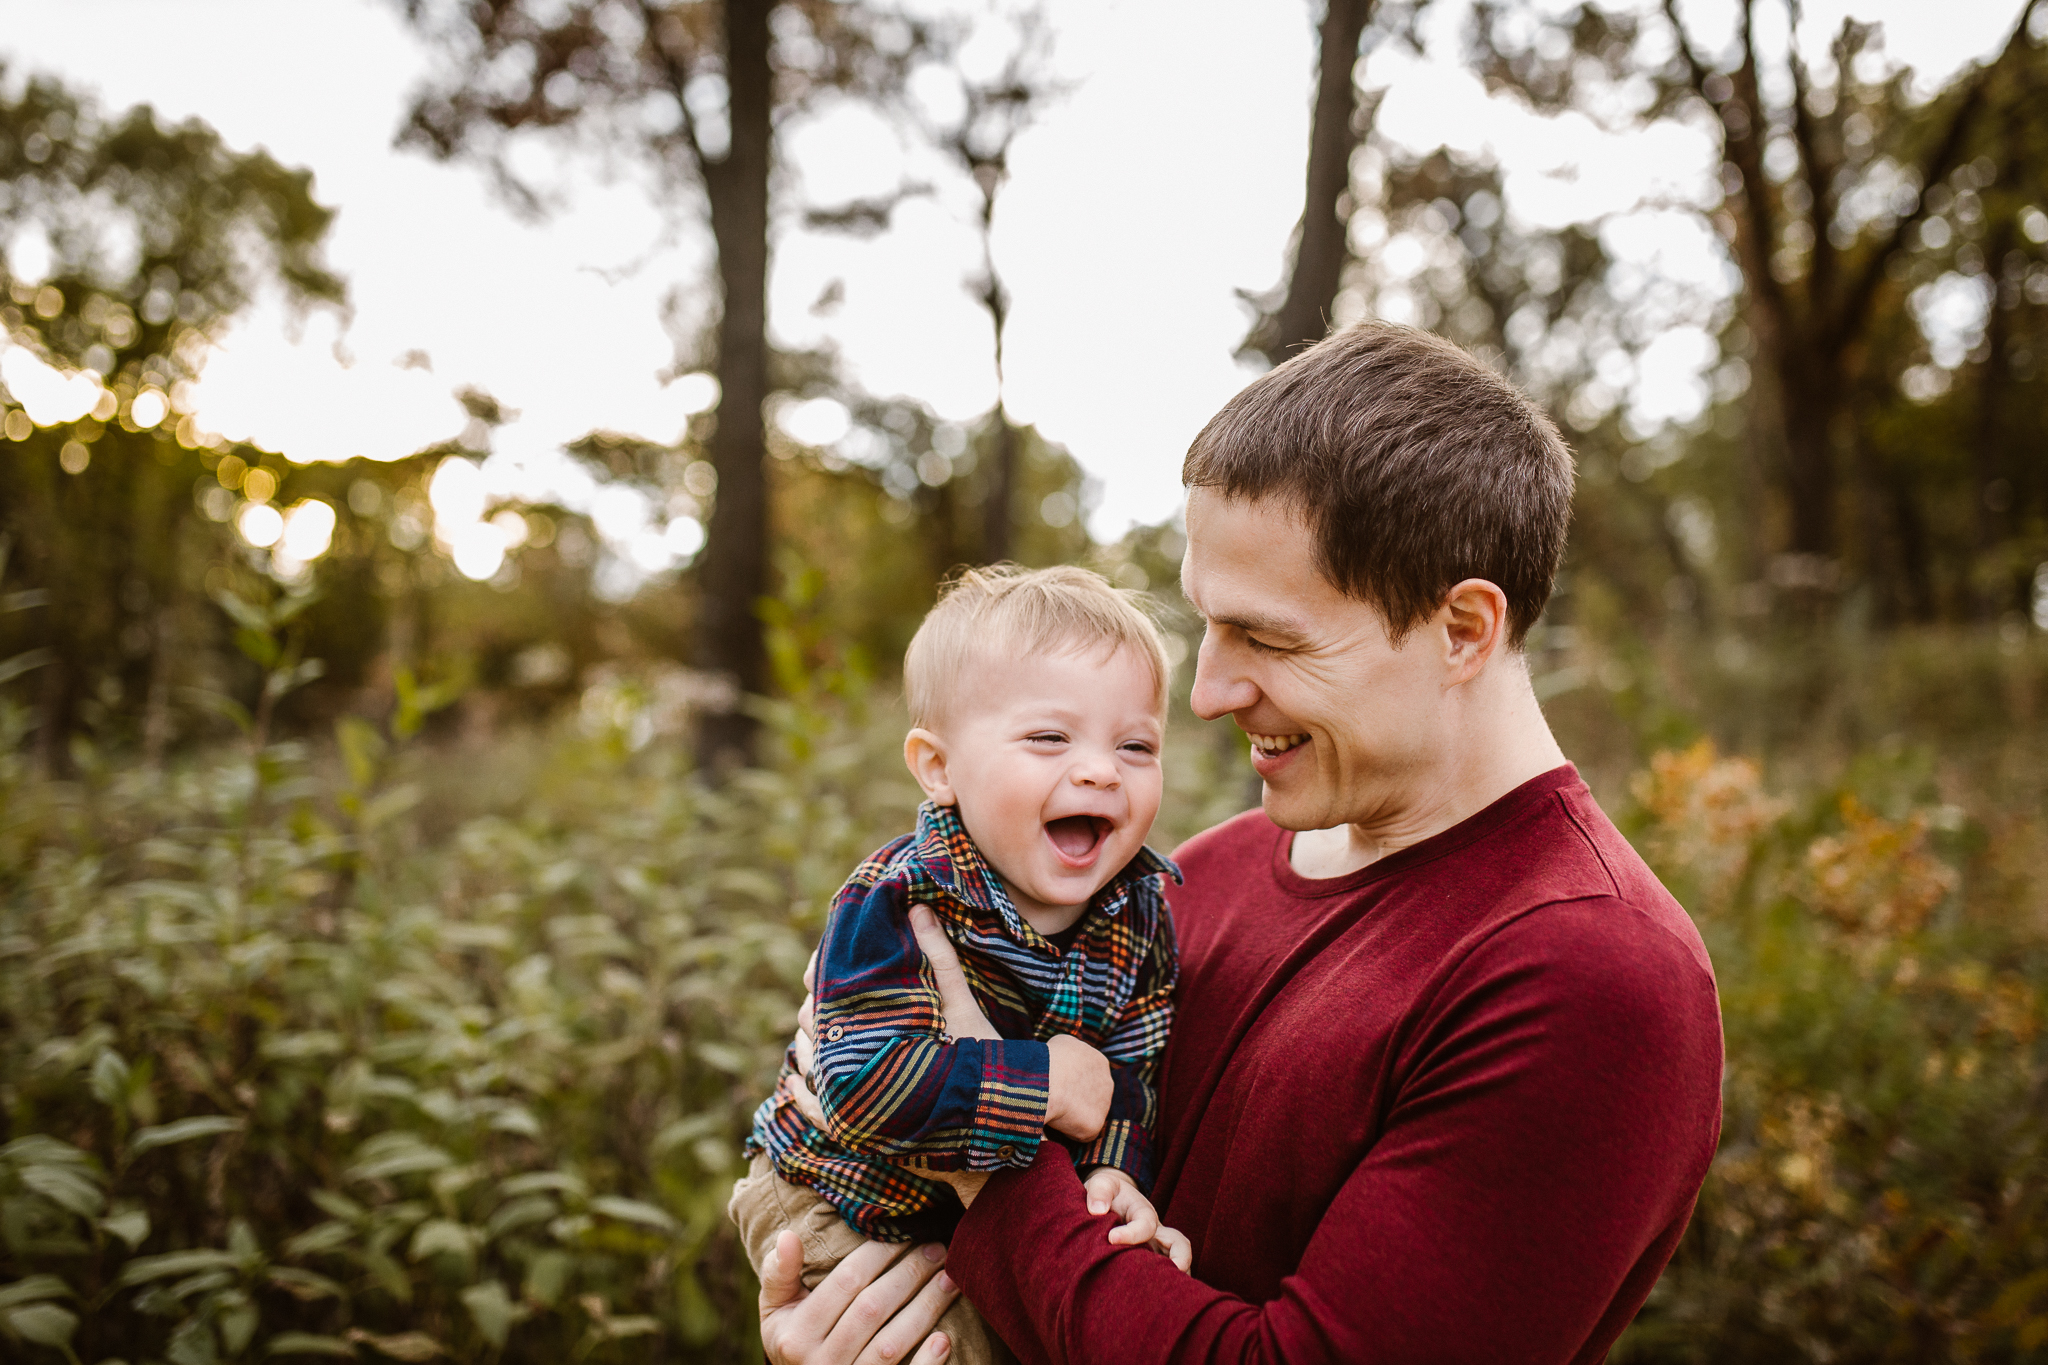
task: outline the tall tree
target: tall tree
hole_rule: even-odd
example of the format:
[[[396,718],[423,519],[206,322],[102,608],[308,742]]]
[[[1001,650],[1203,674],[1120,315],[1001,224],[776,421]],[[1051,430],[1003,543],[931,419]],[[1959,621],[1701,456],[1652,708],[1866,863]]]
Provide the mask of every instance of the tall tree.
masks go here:
[[[982,256],[982,271],[968,283],[970,291],[988,314],[991,323],[996,395],[989,419],[992,468],[985,474],[981,558],[988,563],[1011,559],[1020,439],[1005,404],[1005,336],[1011,300],[995,262],[993,234],[997,196],[1009,177],[1009,156],[1016,139],[1060,91],[1046,66],[1050,37],[1043,12],[1033,9],[1017,18],[1015,41],[1000,72],[990,80],[963,82],[963,114],[955,126],[939,131],[935,139],[970,177],[979,195],[977,224]]]
[[[1795,587],[1829,582],[1841,548],[1845,469],[1857,468],[1858,404],[1872,382],[1870,341],[1906,303],[1905,277],[1953,177],[1970,163],[1986,130],[2025,107],[2041,41],[2031,31],[2040,0],[2026,0],[1997,55],[1967,71],[1929,104],[1913,98],[1907,72],[1872,63],[1875,26],[1846,20],[1831,48],[1831,77],[1811,72],[1793,41],[1771,51],[1761,35],[1756,0],[1742,0],[1728,51],[1704,51],[1680,0],[1662,0],[1656,15],[1577,6],[1546,23],[1529,23],[1526,12],[1493,2],[1477,5],[1472,31],[1475,62],[1492,88],[1510,90],[1542,109],[1579,108],[1613,125],[1706,115],[1722,146],[1721,204],[1709,214],[1742,275],[1743,312],[1757,386],[1751,408],[1784,509],[1782,582]],[[1798,0],[1786,0],[1790,31],[1801,18]],[[1627,93],[1647,79],[1643,99]]]
[[[134,713],[133,698],[147,694],[155,720],[144,741],[160,744],[167,679],[180,664],[179,609],[199,588],[191,571],[212,559],[194,541],[218,548],[223,532],[195,505],[195,481],[234,501],[211,472],[226,458],[202,444],[188,412],[188,390],[214,337],[259,289],[274,282],[297,302],[341,302],[344,285],[323,263],[322,246],[333,212],[314,201],[310,172],[282,167],[263,152],[237,153],[197,121],[166,127],[144,106],[109,122],[63,86],[39,77],[0,103],[0,238],[45,242],[49,256],[34,278],[18,278],[0,261],[0,335],[37,359],[8,372],[24,388],[62,384],[73,398],[0,390],[0,430],[14,446],[0,465],[0,534],[10,534],[18,551],[7,570],[43,603],[6,628],[34,646],[40,665],[38,747],[45,766],[61,770],[88,705]],[[263,457],[244,448],[227,468],[249,469]],[[278,490],[275,472],[258,479],[260,502]]]
[[[750,693],[765,692],[771,680],[756,603],[769,592],[769,501],[763,407],[772,385],[767,319],[769,243],[777,127],[834,95],[885,103],[895,100],[935,42],[931,27],[882,5],[821,0],[504,0],[402,0],[406,13],[449,62],[418,96],[401,140],[442,157],[473,156],[486,162],[517,199],[536,209],[543,200],[512,173],[505,152],[513,137],[553,134],[594,140],[643,160],[669,187],[701,190],[715,250],[719,298],[715,368],[721,392],[710,452],[718,483],[697,573],[701,592],[698,662]],[[755,728],[743,711],[707,716],[699,738],[699,755],[711,766],[746,760]]]
[[[1270,295],[1244,295],[1256,310],[1256,319],[1242,347],[1276,365],[1326,335],[1350,251],[1346,234],[1353,204],[1352,159],[1371,131],[1379,99],[1361,89],[1355,73],[1362,53],[1390,35],[1413,41],[1415,22],[1428,0],[1388,3],[1378,0],[1327,0],[1318,27],[1317,62],[1303,212],[1295,232],[1284,280]]]

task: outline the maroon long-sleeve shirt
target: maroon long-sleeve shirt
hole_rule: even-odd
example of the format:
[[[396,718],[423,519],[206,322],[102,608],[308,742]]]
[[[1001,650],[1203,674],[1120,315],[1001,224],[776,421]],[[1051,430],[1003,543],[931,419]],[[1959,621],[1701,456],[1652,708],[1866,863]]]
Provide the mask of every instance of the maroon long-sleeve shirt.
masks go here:
[[[1715,1148],[1720,1118],[1721,1030],[1711,965],[1691,921],[1609,822],[1569,765],[1536,778],[1459,825],[1343,878],[1307,880],[1288,866],[1289,835],[1254,810],[1193,839],[1177,853],[1187,884],[1172,895],[1184,968],[1163,1086],[1157,1207],[1196,1244],[1192,1277],[1150,1251],[1108,1245],[1109,1216],[1090,1217],[1073,1165],[1048,1148],[1029,1169],[991,1178],[953,1239],[948,1270],[1025,1362],[1597,1362],[1640,1306],[1678,1241]]]

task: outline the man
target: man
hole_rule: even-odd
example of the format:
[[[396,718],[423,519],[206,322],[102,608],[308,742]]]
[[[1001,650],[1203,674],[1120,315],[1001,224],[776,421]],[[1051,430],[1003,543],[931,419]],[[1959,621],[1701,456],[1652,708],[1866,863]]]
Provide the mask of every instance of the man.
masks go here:
[[[1023,1361],[1598,1361],[1640,1306],[1682,1233],[1718,1139],[1721,1042],[1712,971],[1693,925],[1595,805],[1543,722],[1520,647],[1550,594],[1569,519],[1571,460],[1553,427],[1525,398],[1454,346],[1423,333],[1373,323],[1339,333],[1247,387],[1191,447],[1185,592],[1206,623],[1192,702],[1203,717],[1231,716],[1251,740],[1264,803],[1179,850],[1187,885],[1172,896],[1184,968],[1161,1096],[1159,1214],[1194,1240],[1194,1276],[1143,1250],[1109,1246],[1065,1155],[1050,1145],[1028,1170],[954,1181],[968,1209],[951,1244],[901,1257],[871,1246],[807,1296],[778,1268],[763,1281],[763,1337],[772,1360],[945,1359],[944,1340],[924,1333],[957,1282]],[[970,1037],[981,1025],[939,935],[920,935],[941,977],[952,1032]]]

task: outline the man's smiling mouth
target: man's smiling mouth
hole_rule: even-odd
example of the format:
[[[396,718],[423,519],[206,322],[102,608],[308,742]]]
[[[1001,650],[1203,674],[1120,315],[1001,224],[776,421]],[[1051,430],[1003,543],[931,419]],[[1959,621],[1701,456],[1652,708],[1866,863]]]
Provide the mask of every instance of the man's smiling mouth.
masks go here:
[[[1114,828],[1113,823],[1104,816],[1075,815],[1047,821],[1045,825],[1046,836],[1064,863],[1078,867],[1088,865]]]
[[[1272,757],[1284,753],[1308,741],[1310,737],[1305,733],[1286,735],[1261,735],[1248,733],[1247,737],[1255,748],[1261,751],[1264,756]]]

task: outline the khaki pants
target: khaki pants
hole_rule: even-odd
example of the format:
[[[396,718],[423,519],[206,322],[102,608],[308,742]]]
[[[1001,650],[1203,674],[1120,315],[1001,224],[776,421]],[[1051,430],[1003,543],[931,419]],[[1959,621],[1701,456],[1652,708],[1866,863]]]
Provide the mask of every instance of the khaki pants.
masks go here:
[[[811,1189],[782,1179],[765,1154],[754,1157],[749,1174],[736,1183],[727,1211],[740,1231],[744,1248],[757,1275],[784,1227],[797,1232],[803,1247],[802,1284],[814,1288],[842,1260],[863,1244],[866,1237],[846,1224],[831,1205]],[[956,1299],[937,1324],[953,1345],[947,1365],[1015,1365],[1015,1358],[964,1297]],[[914,1244],[905,1243],[899,1250],[907,1253]]]

